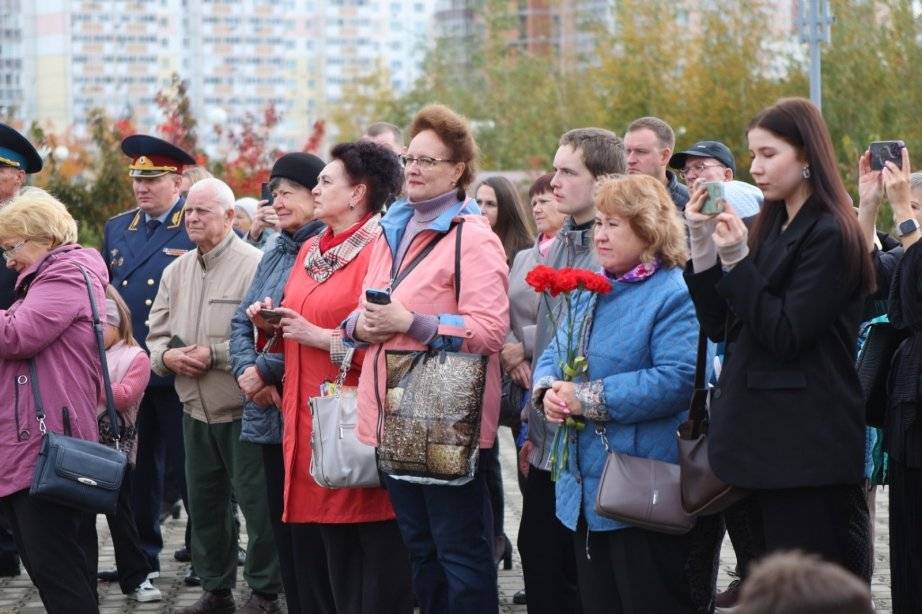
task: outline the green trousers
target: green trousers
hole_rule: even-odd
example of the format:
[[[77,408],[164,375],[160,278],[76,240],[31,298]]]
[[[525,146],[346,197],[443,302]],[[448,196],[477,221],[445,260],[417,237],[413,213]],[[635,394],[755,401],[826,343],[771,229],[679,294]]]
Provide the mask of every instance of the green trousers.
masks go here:
[[[244,516],[248,538],[244,577],[250,589],[264,593],[276,594],[283,591],[278,560],[270,522],[261,450],[258,445],[240,441],[241,421],[209,425],[183,414],[183,435],[185,451],[185,466],[192,537],[191,544],[192,564],[201,579],[203,590],[233,589],[236,582],[237,558],[237,537],[232,508],[232,495],[235,495]]]

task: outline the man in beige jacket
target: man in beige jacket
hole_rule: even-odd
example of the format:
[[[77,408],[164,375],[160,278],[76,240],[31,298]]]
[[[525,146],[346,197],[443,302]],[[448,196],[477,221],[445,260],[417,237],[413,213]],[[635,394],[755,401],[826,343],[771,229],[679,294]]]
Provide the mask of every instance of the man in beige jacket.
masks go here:
[[[252,591],[249,601],[236,612],[278,612],[277,596],[282,586],[265,496],[264,472],[259,447],[240,441],[241,418],[244,397],[230,371],[229,344],[231,317],[248,289],[262,253],[238,238],[231,228],[235,216],[233,191],[223,182],[213,178],[198,182],[190,189],[185,206],[185,227],[197,249],[180,256],[164,272],[150,315],[148,342],[153,370],[160,375],[175,374],[175,386],[184,409],[183,430],[192,537],[192,562],[202,581],[204,593],[195,605],[175,611],[182,614],[235,612],[235,602],[231,592],[236,580],[237,543],[231,498],[234,492],[245,517],[249,536],[244,575]]]

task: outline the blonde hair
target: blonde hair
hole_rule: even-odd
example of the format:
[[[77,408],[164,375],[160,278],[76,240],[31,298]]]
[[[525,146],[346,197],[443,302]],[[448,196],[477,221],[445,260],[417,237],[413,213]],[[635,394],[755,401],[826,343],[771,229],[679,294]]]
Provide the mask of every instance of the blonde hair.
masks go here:
[[[106,297],[115,303],[119,316],[118,335],[118,339],[129,346],[138,346],[139,344],[133,335],[133,330],[130,309],[115,287],[111,285],[107,285],[106,290]]]
[[[16,237],[33,241],[50,243],[51,247],[57,247],[61,245],[76,243],[78,238],[77,224],[64,205],[48,192],[39,188],[27,187],[0,209],[0,239],[7,239]]]
[[[660,181],[647,175],[611,175],[602,177],[597,182],[594,197],[596,209],[604,215],[617,215],[625,219],[639,239],[649,245],[640,258],[648,263],[658,258],[664,266],[684,266],[688,258],[684,228],[671,197]]]

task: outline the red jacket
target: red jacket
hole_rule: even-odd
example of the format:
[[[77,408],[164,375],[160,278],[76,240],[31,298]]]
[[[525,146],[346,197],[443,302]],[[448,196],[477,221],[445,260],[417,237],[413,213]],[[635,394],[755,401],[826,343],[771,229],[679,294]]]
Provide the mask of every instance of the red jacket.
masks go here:
[[[286,339],[283,352],[285,364],[282,405],[283,429],[283,450],[285,473],[283,521],[291,523],[357,523],[395,519],[395,514],[384,488],[330,489],[319,486],[310,475],[311,439],[312,427],[308,399],[319,394],[319,387],[325,381],[335,381],[339,368],[331,362],[328,351],[302,345]],[[333,329],[358,306],[362,281],[368,268],[373,243],[369,244],[348,264],[322,283],[315,282],[304,270],[304,257],[319,237],[313,237],[301,247],[284,292],[283,305],[298,312],[309,321],[323,328]],[[353,366],[346,379],[346,386],[356,386],[364,351],[357,351],[353,358]]]

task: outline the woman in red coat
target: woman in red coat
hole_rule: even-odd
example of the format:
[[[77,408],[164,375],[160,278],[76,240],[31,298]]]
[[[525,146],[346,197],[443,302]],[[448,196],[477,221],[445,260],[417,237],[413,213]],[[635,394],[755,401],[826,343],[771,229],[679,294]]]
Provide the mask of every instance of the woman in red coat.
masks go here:
[[[310,475],[312,423],[308,403],[310,396],[319,396],[322,384],[335,381],[346,350],[337,324],[357,307],[374,239],[379,235],[380,210],[401,191],[402,170],[394,153],[370,142],[338,144],[332,151],[332,160],[322,171],[314,191],[315,217],[328,225],[326,230],[303,244],[284,292],[279,327],[285,364],[282,404],[285,476],[283,521],[290,524],[298,587],[307,588],[314,598],[312,611],[333,611],[339,614],[406,613],[413,611],[409,563],[387,492],[382,487],[330,489],[319,486]],[[344,385],[356,386],[364,352],[356,351]],[[261,329],[267,325],[258,315],[258,309],[273,307],[267,299],[248,309]]]

